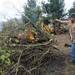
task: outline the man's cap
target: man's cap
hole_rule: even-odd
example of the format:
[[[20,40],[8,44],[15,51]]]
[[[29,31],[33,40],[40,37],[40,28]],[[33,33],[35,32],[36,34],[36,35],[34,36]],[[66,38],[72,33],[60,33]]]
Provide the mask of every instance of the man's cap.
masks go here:
[[[70,16],[70,18],[75,18],[75,13],[72,13]]]

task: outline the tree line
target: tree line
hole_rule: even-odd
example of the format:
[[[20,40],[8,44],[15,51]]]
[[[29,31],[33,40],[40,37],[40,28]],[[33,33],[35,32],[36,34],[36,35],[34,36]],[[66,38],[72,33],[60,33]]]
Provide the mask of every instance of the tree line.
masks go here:
[[[35,23],[41,18],[42,18],[46,15],[47,18],[52,19],[57,19],[55,18],[61,19],[65,18],[66,15],[69,16],[70,14],[75,12],[75,2],[74,2],[72,7],[71,7],[66,14],[65,10],[65,7],[64,9],[65,5],[64,0],[47,0],[47,2],[43,2],[45,1],[41,2],[41,6],[40,7],[37,3],[37,0],[28,0],[27,5],[24,6],[24,14],[29,18],[30,18],[31,21]],[[23,22],[26,23],[28,22],[28,19],[24,16],[22,15]],[[44,15],[44,16],[43,17],[43,15]]]

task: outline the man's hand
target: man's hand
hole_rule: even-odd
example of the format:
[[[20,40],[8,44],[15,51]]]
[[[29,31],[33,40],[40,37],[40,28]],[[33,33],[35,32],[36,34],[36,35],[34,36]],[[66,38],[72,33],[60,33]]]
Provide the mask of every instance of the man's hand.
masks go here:
[[[61,22],[61,20],[57,19],[54,20],[57,22]]]

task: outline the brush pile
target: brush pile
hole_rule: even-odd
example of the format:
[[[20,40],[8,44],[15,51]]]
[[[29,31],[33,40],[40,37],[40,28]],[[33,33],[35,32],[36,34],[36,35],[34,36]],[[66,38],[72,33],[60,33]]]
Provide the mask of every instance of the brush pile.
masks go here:
[[[64,70],[65,66],[65,55],[58,49],[54,46],[53,45],[51,40],[46,42],[39,44],[41,43],[37,44],[24,45],[20,46],[22,45],[18,46],[21,48],[17,49],[18,47],[17,45],[16,48],[14,46],[12,47],[16,49],[16,53],[12,56],[11,57],[11,61],[14,61],[14,64],[7,69],[5,75],[51,75],[49,74],[54,75],[63,75]]]
[[[12,65],[10,65],[7,67],[6,68],[4,74],[5,75],[64,75],[65,61],[65,54],[63,54],[63,52],[54,46],[55,40],[54,42],[54,38],[50,35],[52,34],[43,33],[43,35],[45,36],[41,37],[43,40],[43,37],[45,41],[42,40],[42,42],[40,38],[40,40],[38,43],[32,44],[33,43],[25,45],[23,44],[13,44],[9,43],[9,38],[10,38],[9,36],[13,34],[9,33],[5,39],[2,34],[2,37],[0,37],[2,39],[0,45],[2,48],[3,50],[3,48],[7,49],[11,51],[14,51],[14,54],[11,54],[10,59],[12,63],[13,61]],[[15,31],[12,33],[15,34]]]

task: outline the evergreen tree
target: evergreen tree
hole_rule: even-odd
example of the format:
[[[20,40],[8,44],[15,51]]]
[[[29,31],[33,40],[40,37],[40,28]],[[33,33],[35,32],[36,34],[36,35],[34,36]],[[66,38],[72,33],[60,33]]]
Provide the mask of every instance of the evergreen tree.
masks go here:
[[[46,13],[51,16],[52,19],[58,18],[58,19],[62,18],[65,14],[64,13],[64,0],[48,0],[48,3],[44,4],[43,2],[43,7],[45,11],[45,13]]]
[[[38,20],[41,13],[41,10],[39,6],[37,6],[36,1],[37,0],[28,0],[28,2],[26,6],[24,8],[24,13],[32,22],[36,23],[37,19]],[[28,21],[25,16],[22,16],[24,23],[27,23]]]
[[[69,16],[71,13],[75,13],[75,3],[74,1],[73,6],[69,11]]]

